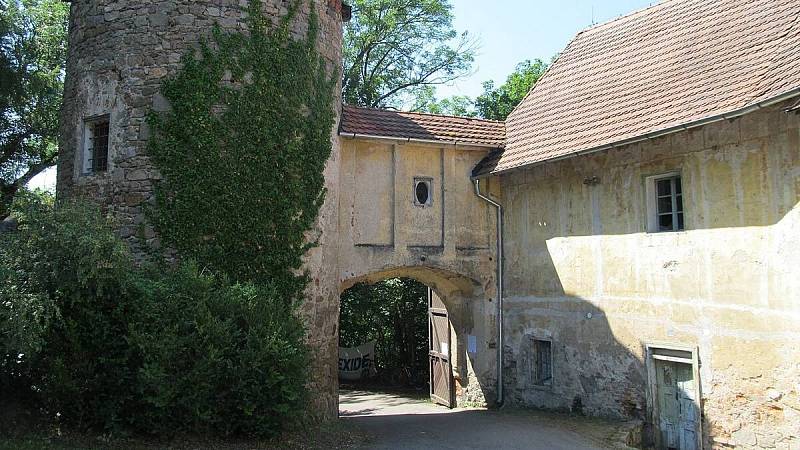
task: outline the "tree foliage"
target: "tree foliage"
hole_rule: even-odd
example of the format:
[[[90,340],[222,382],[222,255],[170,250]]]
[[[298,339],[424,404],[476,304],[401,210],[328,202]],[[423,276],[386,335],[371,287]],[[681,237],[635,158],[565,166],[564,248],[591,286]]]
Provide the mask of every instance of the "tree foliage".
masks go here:
[[[457,95],[437,100],[435,94],[435,89],[430,86],[425,89],[421,89],[417,96],[413,105],[411,111],[442,115],[466,117],[476,117],[477,115],[473,99],[468,96]]]
[[[57,155],[58,118],[62,97],[66,50],[68,4],[58,0],[0,0],[0,220],[8,216],[8,209],[16,193],[35,176],[55,164]]]
[[[169,112],[151,115],[150,122],[154,132],[149,145],[149,155],[164,178],[157,187],[156,205],[150,212],[150,217],[166,244],[174,248],[184,257],[193,258],[214,271],[227,274],[234,280],[276,283],[287,301],[297,300],[305,285],[306,278],[299,272],[303,256],[311,245],[306,240],[306,233],[314,224],[325,194],[323,170],[331,151],[331,132],[334,122],[333,99],[336,76],[327,75],[324,62],[316,50],[317,20],[311,17],[307,36],[299,41],[290,37],[289,28],[301,1],[292,1],[289,13],[276,28],[270,28],[259,1],[251,0],[249,8],[249,34],[214,32],[212,41],[202,44],[198,54],[187,55],[179,73],[163,85],[162,92],[172,107]]]
[[[483,83],[484,92],[474,102],[479,116],[486,119],[503,121],[524,98],[534,85],[544,73],[547,68],[548,64],[539,59],[533,61],[527,60],[518,64],[514,72],[508,76],[504,84],[496,88],[493,81],[487,81]]]
[[[200,271],[197,264],[190,261],[163,275],[155,268],[138,277],[133,290],[143,303],[134,319],[130,321],[128,338],[141,360],[136,379],[136,394],[142,406],[134,424],[136,429],[161,434],[171,434],[177,431],[237,435],[271,436],[279,432],[288,421],[300,418],[305,411],[309,361],[308,349],[304,343],[304,329],[293,306],[288,304],[272,285],[232,284],[224,277]]]
[[[440,100],[436,100],[434,88],[426,89],[420,91],[412,110],[429,113],[470,117],[479,117],[491,120],[504,121],[513,110],[524,98],[548,67],[547,63],[537,59],[533,61],[527,60],[517,65],[515,71],[507,77],[506,82],[496,88],[494,81],[487,81],[483,83],[484,92],[474,100],[466,96],[452,96]]]
[[[428,370],[428,322],[427,287],[412,279],[390,279],[373,285],[359,284],[344,292],[341,297],[340,328],[340,347],[353,347],[376,340],[376,364],[380,376],[398,381],[398,374],[407,373],[412,379],[407,381],[427,382]]]
[[[127,322],[137,299],[129,294],[125,282],[132,268],[132,262],[126,246],[114,234],[96,207],[78,203],[62,205],[56,209],[35,196],[23,195],[15,203],[15,217],[19,223],[17,230],[0,235],[0,369],[4,397],[24,392],[37,396],[45,409],[54,416],[59,412],[69,424],[103,427],[120,421],[123,412],[131,408],[135,397],[131,387],[136,377],[135,363],[126,339]]]
[[[345,26],[343,84],[344,103],[369,107],[399,107],[411,101],[425,88],[444,84],[470,74],[477,43],[466,33],[458,34],[453,27],[452,5],[446,0],[353,0],[353,19]]]

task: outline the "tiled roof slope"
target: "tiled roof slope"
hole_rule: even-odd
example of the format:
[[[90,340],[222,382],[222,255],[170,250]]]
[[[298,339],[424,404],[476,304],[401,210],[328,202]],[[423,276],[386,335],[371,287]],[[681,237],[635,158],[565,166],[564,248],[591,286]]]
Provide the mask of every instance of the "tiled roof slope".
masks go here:
[[[739,110],[800,88],[800,0],[666,0],[661,3],[579,33],[506,122],[507,138],[504,154],[493,162],[487,161],[479,175],[498,172],[589,151]]]
[[[349,106],[344,105],[340,128],[340,134],[345,135],[349,134],[423,140],[430,141],[457,142],[461,144],[495,148],[504,146],[505,136],[505,124],[501,122],[470,118],[393,111]]]

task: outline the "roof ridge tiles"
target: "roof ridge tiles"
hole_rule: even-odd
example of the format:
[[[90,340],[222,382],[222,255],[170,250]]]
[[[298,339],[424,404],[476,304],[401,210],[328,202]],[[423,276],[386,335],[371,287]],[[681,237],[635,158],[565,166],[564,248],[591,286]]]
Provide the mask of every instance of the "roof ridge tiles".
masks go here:
[[[343,107],[382,112],[393,113],[407,115],[415,115],[439,118],[444,118],[461,119],[471,121],[475,121],[492,123],[505,125],[505,121],[500,121],[476,117],[440,114],[421,112],[405,111],[390,109],[349,105],[344,104]]]

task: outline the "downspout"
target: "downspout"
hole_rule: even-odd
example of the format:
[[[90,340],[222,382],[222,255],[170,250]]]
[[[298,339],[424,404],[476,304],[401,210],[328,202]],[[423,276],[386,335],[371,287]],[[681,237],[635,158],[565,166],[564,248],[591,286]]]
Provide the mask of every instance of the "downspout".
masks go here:
[[[503,331],[503,225],[503,206],[499,203],[486,196],[481,193],[480,183],[481,179],[475,179],[474,184],[475,192],[478,197],[492,205],[496,210],[497,224],[496,228],[497,258],[497,290],[498,344],[497,369],[497,402],[498,406],[502,406],[504,401],[503,392],[503,350],[504,346]]]

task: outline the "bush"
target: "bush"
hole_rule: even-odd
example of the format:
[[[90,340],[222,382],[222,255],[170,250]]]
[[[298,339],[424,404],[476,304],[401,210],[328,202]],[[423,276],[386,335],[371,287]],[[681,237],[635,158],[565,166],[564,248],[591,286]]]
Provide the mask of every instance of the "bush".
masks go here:
[[[124,429],[169,434],[179,431],[233,434],[272,435],[303,409],[307,359],[303,328],[292,307],[268,285],[238,285],[198,270],[196,263],[185,263],[176,268],[135,268],[126,245],[116,237],[97,208],[76,202],[53,207],[34,197],[26,196],[16,205],[17,231],[0,234],[0,376],[3,399],[14,390],[30,393],[51,417],[59,414],[63,423],[77,428]]]
[[[108,426],[120,420],[119,412],[125,410],[133,399],[131,387],[135,373],[133,369],[135,362],[125,338],[130,307],[125,278],[133,266],[127,248],[112,232],[97,208],[73,202],[54,209],[45,200],[33,195],[22,195],[15,207],[18,230],[0,235],[0,332],[2,336],[0,347],[4,356],[1,368],[5,386],[31,385],[48,412],[60,414],[66,422],[83,426]]]
[[[270,286],[234,285],[223,279],[200,273],[196,265],[189,263],[164,276],[154,272],[137,283],[145,308],[131,328],[131,341],[143,356],[138,382],[138,393],[145,405],[145,413],[138,418],[137,428],[160,433],[177,430],[242,435],[274,435],[288,419],[297,418],[303,410],[308,361],[302,325],[291,308]]]

